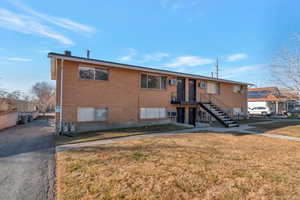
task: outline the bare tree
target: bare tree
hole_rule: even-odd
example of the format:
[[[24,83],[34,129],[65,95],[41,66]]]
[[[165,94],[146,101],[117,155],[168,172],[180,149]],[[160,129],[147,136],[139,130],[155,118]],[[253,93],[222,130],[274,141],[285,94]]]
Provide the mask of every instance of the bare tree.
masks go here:
[[[54,86],[46,82],[39,82],[34,85],[33,85],[31,90],[34,95],[35,95],[37,103],[38,108],[40,112],[45,113],[50,106],[52,106],[53,102],[52,104],[51,99],[53,99],[54,91]]]
[[[0,111],[10,111],[16,109],[13,105],[13,102],[16,101],[21,100],[23,95],[22,92],[18,91],[9,92],[4,89],[0,88]]]
[[[274,58],[271,64],[271,69],[272,81],[276,83],[279,87],[290,91],[292,92],[299,97],[300,97],[300,46],[299,42],[298,42],[296,47],[292,48],[285,49],[279,52]]]

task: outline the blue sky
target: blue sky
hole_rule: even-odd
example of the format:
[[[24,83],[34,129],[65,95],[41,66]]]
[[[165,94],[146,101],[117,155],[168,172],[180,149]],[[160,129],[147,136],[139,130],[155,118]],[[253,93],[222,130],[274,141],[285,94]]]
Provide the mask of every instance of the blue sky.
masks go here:
[[[66,49],[71,50],[73,55],[84,56],[87,49],[91,50],[91,57],[100,59],[164,69],[210,76],[216,57],[220,58],[220,77],[228,79],[253,83],[259,86],[271,85],[268,76],[268,64],[275,53],[282,48],[290,45],[294,36],[300,32],[300,15],[299,10],[300,2],[296,0],[253,0],[249,1],[233,0],[151,0],[147,1],[133,0],[122,1],[118,0],[105,1],[101,0],[78,1],[64,0],[39,1],[33,0],[0,0],[0,87],[10,90],[20,90],[26,93],[35,82],[42,81],[50,81],[50,65],[46,54],[50,51],[62,53]]]

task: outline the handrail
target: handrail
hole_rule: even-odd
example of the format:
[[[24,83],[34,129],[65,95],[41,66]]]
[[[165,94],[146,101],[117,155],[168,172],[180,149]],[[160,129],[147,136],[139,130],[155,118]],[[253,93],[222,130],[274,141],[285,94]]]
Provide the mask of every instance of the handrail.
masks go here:
[[[200,94],[200,102],[207,102],[215,104],[217,106],[224,112],[231,116],[233,116],[233,109],[222,101],[212,94]]]

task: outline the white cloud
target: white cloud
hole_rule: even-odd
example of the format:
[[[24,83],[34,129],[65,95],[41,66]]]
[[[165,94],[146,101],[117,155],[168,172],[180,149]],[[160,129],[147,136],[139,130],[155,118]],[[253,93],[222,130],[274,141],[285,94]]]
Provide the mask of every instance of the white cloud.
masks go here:
[[[7,60],[12,61],[23,62],[27,62],[31,61],[31,59],[18,57],[10,57],[12,58],[7,58]]]
[[[49,50],[46,49],[44,50],[38,50],[35,52],[40,53],[44,53],[42,54],[52,52],[54,51],[47,49]]]
[[[223,72],[221,72],[221,76],[224,78],[233,78],[238,77],[245,73],[249,73],[251,71],[256,70],[260,67],[264,65],[260,64],[256,64],[258,65],[251,65],[243,66],[235,68],[232,68],[227,70]]]
[[[128,51],[128,55],[124,56],[118,59],[121,61],[126,62],[134,60],[133,59],[137,54],[137,50],[136,50],[133,48],[129,48]]]
[[[210,64],[214,63],[215,61],[216,60],[206,58],[202,58],[195,56],[182,56],[175,58],[176,59],[172,62],[168,63],[163,66],[171,68],[176,68],[184,66],[190,66],[190,67],[203,65]]]
[[[56,25],[63,28],[77,32],[83,32],[92,33],[96,31],[96,29],[90,26],[84,25],[73,21],[69,19],[63,18],[54,17],[38,12],[27,6],[21,3],[20,1],[16,0],[10,0],[10,2],[20,9],[38,18],[48,22]]]
[[[27,62],[31,61],[31,59],[22,57],[0,57],[1,64],[8,64],[12,62],[10,61],[17,62]]]
[[[93,33],[97,30],[90,26],[84,25],[71,20],[66,18],[62,18],[50,16],[34,10],[17,0],[8,0],[19,9],[27,14],[22,14],[10,11],[6,9],[0,8],[0,27],[22,33],[27,34],[36,35],[53,39],[65,45],[73,45],[74,43],[72,40],[57,30],[54,29],[54,27],[71,31],[76,32],[89,33],[87,34]]]
[[[236,53],[238,54],[229,55],[226,60],[228,62],[232,62],[244,59],[248,57],[248,55],[246,54],[240,53]]]
[[[144,55],[142,61],[143,62],[157,61],[161,61],[162,59],[171,56],[167,53],[159,52],[158,53],[148,54]]]
[[[61,43],[66,45],[70,45],[74,44],[72,40],[68,38],[61,34],[54,31],[49,27],[42,24],[33,18],[29,16],[26,16],[14,13],[9,11],[5,9],[0,9],[0,27],[19,32],[26,34],[32,34],[50,38],[55,39]]]

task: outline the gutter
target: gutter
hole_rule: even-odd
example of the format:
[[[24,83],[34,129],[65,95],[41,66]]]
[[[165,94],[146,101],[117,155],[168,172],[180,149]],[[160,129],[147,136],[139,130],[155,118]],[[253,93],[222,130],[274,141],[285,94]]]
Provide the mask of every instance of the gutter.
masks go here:
[[[61,59],[61,71],[60,69],[61,73],[60,78],[61,78],[60,89],[60,133],[64,132],[63,131],[63,71],[64,59]]]

